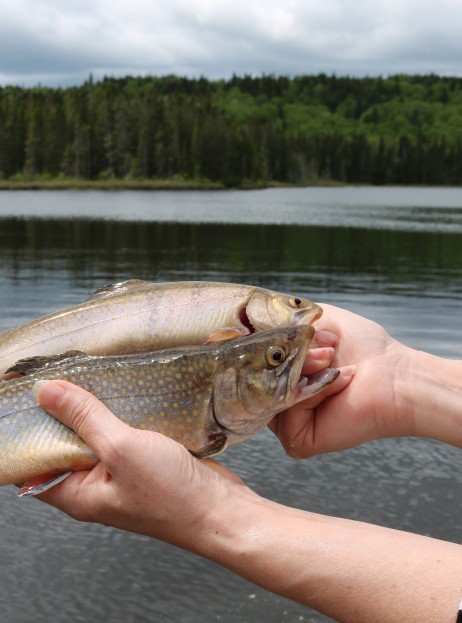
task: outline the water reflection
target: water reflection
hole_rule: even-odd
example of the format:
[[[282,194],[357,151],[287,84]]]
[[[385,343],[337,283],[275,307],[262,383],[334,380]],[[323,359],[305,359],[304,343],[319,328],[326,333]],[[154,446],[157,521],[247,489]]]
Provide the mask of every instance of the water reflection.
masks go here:
[[[272,274],[279,278],[284,275],[300,276],[303,282],[309,275],[310,287],[317,292],[351,289],[358,291],[370,290],[371,282],[376,281],[385,292],[405,289],[411,296],[428,294],[432,283],[438,284],[445,293],[461,294],[462,256],[461,235],[454,233],[411,232],[337,227],[262,226],[238,225],[231,227],[216,225],[176,224],[82,220],[33,219],[29,220],[8,218],[0,221],[0,242],[3,277],[13,281],[28,274],[33,279],[48,271],[65,270],[72,283],[78,286],[84,281],[106,279],[112,280],[135,275],[145,279],[161,280],[168,274],[182,279],[203,277],[242,278],[258,283]]]

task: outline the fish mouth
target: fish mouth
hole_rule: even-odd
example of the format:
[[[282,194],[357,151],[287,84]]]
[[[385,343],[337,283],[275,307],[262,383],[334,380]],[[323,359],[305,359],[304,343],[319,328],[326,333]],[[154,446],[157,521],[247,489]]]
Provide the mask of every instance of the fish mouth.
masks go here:
[[[340,373],[339,369],[333,368],[327,368],[308,376],[301,376],[296,388],[296,395],[294,404],[307,399],[319,393],[320,392],[336,380]]]
[[[303,309],[295,313],[293,324],[295,326],[311,324],[317,320],[322,316],[323,312],[322,308],[315,303],[311,309]],[[250,334],[254,334],[257,331],[248,317],[246,305],[239,309],[239,320],[241,324]]]
[[[312,309],[305,309],[301,310],[295,314],[295,325],[311,324],[317,320],[322,316],[323,312],[322,308],[315,304],[314,303]]]

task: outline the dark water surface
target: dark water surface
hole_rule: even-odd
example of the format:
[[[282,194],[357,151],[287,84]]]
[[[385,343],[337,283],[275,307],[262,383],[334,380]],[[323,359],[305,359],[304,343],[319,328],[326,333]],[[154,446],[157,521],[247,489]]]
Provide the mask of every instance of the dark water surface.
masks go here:
[[[92,290],[108,282],[135,277],[156,281],[202,279],[253,283],[343,306],[381,322],[395,337],[412,346],[444,357],[462,357],[462,189],[399,189],[341,188],[233,192],[117,192],[0,192],[0,331],[58,308],[84,300]],[[212,564],[153,540],[99,526],[79,524],[34,500],[18,500],[12,487],[0,488],[0,622],[9,623],[82,621],[119,623],[134,622],[264,622],[327,621],[326,617],[257,588]],[[462,452],[428,440],[403,439],[378,441],[350,451],[299,462],[289,459],[268,431],[224,454],[221,460],[241,475],[248,484],[267,497],[293,506],[418,532],[462,543],[462,521],[459,510],[462,493]]]

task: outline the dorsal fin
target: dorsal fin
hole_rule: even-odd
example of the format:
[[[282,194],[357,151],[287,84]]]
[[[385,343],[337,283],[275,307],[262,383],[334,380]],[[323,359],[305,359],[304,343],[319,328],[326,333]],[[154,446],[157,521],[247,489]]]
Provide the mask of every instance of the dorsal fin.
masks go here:
[[[106,285],[99,288],[92,293],[88,300],[89,301],[106,297],[110,296],[119,295],[129,290],[137,289],[147,284],[148,282],[144,280],[138,279],[132,279],[121,282]]]
[[[49,356],[39,356],[27,358],[18,361],[4,373],[6,374],[11,373],[16,373],[22,376],[25,376],[37,371],[54,363],[66,360],[79,358],[83,356],[85,357],[88,355],[82,351],[72,350],[57,355]]]

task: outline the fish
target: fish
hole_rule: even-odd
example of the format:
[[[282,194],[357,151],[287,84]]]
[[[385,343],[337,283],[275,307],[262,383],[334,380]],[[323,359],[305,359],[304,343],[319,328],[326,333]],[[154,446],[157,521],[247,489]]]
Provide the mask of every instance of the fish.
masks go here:
[[[134,279],[102,287],[94,292],[87,301],[49,314],[0,334],[0,376],[20,358],[53,355],[77,349],[91,355],[119,355],[151,351],[178,346],[195,345],[231,339],[280,326],[293,326],[312,323],[321,316],[322,310],[318,305],[300,297],[283,294],[250,285],[200,281],[155,283]]]
[[[38,380],[63,379],[81,386],[95,395],[124,422],[135,428],[163,433],[182,444],[196,457],[210,457],[260,432],[275,415],[292,405],[319,392],[335,380],[340,371],[330,367],[309,377],[302,376],[302,367],[314,329],[311,324],[267,330],[223,343],[169,349],[121,356],[91,356],[84,353],[72,352],[50,357],[29,358],[18,362],[15,368],[22,376],[0,384],[0,485],[25,483],[20,494],[41,492],[43,483],[51,484],[66,474],[93,467],[98,461],[85,442],[73,431],[45,412],[34,399],[32,388]]]

